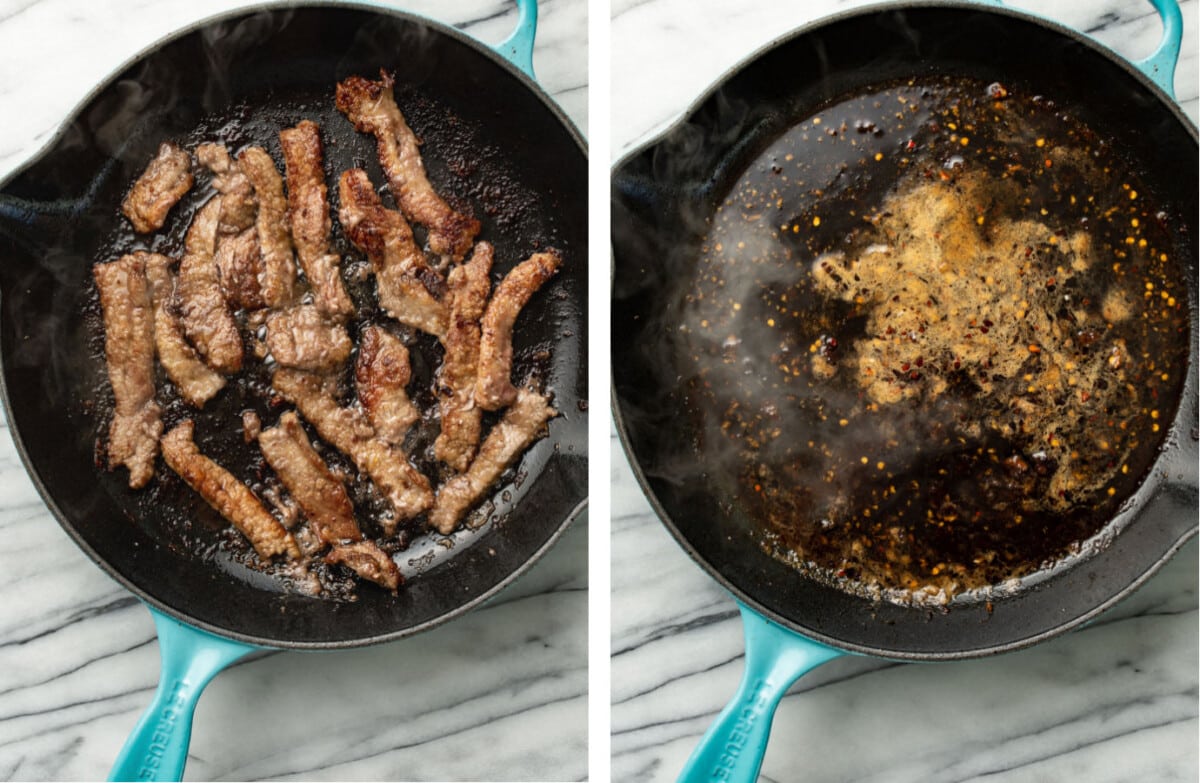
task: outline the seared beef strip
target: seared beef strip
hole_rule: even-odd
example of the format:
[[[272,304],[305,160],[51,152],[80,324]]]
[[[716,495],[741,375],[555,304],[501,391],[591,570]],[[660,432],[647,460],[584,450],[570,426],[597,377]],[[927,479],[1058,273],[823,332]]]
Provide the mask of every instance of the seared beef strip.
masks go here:
[[[258,287],[263,305],[274,309],[285,306],[293,302],[296,280],[296,273],[283,180],[270,155],[262,147],[248,147],[238,154],[238,163],[254,189],[258,203],[256,230],[261,256],[261,264],[259,270]]]
[[[396,446],[401,445],[409,428],[419,417],[419,412],[410,400],[405,389],[411,378],[408,348],[396,337],[379,326],[368,326],[360,334],[359,351],[355,367],[358,398],[378,436]]]
[[[353,345],[342,324],[328,322],[315,305],[298,305],[293,307],[271,313],[266,319],[266,344],[276,362],[282,366],[322,372],[335,370],[349,358]]]
[[[267,462],[299,505],[314,532],[324,544],[333,545],[349,541],[360,541],[362,537],[349,496],[342,482],[335,477],[310,443],[296,413],[288,411],[282,415],[277,426],[262,431],[258,437],[259,446]]]
[[[170,210],[194,184],[191,156],[184,150],[171,142],[164,142],[160,146],[155,157],[134,184],[122,204],[122,210],[138,233],[147,233],[161,228]]]
[[[164,435],[161,441],[164,458],[170,468],[178,474],[210,505],[244,534],[264,561],[276,555],[285,555],[292,559],[300,558],[300,551],[293,537],[274,516],[269,513],[254,494],[232,474],[199,452],[193,439],[194,423],[189,418]]]
[[[124,464],[130,471],[129,486],[135,489],[144,486],[153,476],[159,436],[162,432],[161,411],[154,399],[154,351],[153,306],[146,274],[145,254],[131,254],[112,262],[93,265],[93,275],[99,291],[105,327],[105,348],[108,374],[115,400],[114,412],[109,431],[109,467]]]
[[[470,261],[451,269],[448,280],[448,302],[450,309],[450,324],[444,344],[445,356],[437,382],[441,420],[441,430],[434,444],[435,456],[458,473],[465,471],[473,458],[479,443],[482,411],[474,402],[481,335],[479,320],[485,310],[490,289],[490,273],[494,254],[492,246],[486,242],[478,242]]]
[[[219,280],[227,302],[235,308],[258,309],[264,305],[260,284],[263,267],[256,226],[258,209],[258,200],[252,183],[239,164],[232,159],[224,146],[217,144],[201,144],[196,149],[197,159],[214,173],[212,185],[222,196],[216,246],[214,256]]]
[[[432,506],[433,494],[428,479],[410,464],[402,451],[389,445],[376,435],[374,429],[360,410],[339,406],[333,395],[335,381],[303,371],[280,367],[274,374],[273,386],[280,395],[294,404],[323,439],[351,458],[361,472],[366,474],[393,507],[396,516],[379,520],[387,534],[392,534],[400,521],[414,517]]]
[[[330,564],[342,565],[351,569],[361,578],[372,581],[394,592],[404,580],[393,559],[371,541],[360,541],[353,543],[336,546],[325,556],[325,561]]]
[[[206,365],[184,338],[182,327],[172,310],[175,293],[175,280],[171,270],[172,260],[164,255],[143,253],[147,278],[150,285],[154,312],[154,335],[157,354],[168,376],[188,403],[199,409],[225,386],[225,379]]]
[[[313,291],[316,305],[330,318],[343,319],[352,314],[354,309],[340,276],[340,259],[330,248],[331,221],[323,165],[323,149],[317,124],[306,119],[293,128],[282,130],[279,136],[284,155],[288,190],[288,204],[292,235],[301,267]]]
[[[430,525],[444,535],[452,532],[465,512],[480,501],[488,489],[500,476],[508,465],[544,434],[545,423],[557,414],[546,398],[529,389],[520,389],[514,404],[506,411],[502,419],[488,434],[467,471],[452,478],[439,489],[429,520]]]
[[[196,159],[214,174],[212,185],[222,197],[219,229],[221,234],[237,234],[255,226],[258,204],[253,185],[222,144],[205,143],[196,148]]]
[[[241,232],[230,235],[218,235],[217,247],[214,258],[219,281],[227,303],[232,307],[250,310],[261,309],[265,304],[260,285],[263,272],[263,262],[256,228],[252,227]]]
[[[356,76],[351,76],[336,86],[336,106],[362,132],[372,133],[376,137],[380,162],[389,180],[392,192],[405,217],[429,228],[429,245],[434,253],[458,260],[470,249],[473,239],[480,229],[479,221],[470,216],[456,212],[433,188],[427,177],[419,148],[419,142],[396,105],[393,93],[393,77],[381,70],[381,79],[375,82]]]
[[[512,403],[518,394],[510,379],[513,349],[512,344],[513,326],[518,315],[533,293],[555,274],[561,263],[561,258],[557,251],[550,250],[533,255],[511,270],[497,287],[481,321],[481,338],[477,382],[475,397],[477,404],[487,410],[498,410]]]
[[[424,254],[415,244],[411,228],[401,213],[385,208],[378,194],[373,188],[366,172],[360,169],[351,169],[342,174],[339,184],[340,202],[339,218],[348,237],[354,245],[367,254],[375,271],[379,303],[390,316],[398,321],[441,338],[445,335],[447,326],[447,309],[425,286],[423,278],[441,282],[440,275],[428,266]]]
[[[186,236],[184,257],[181,261],[177,287],[181,320],[186,335],[212,369],[225,374],[235,373],[241,369],[243,354],[242,340],[235,320],[227,305],[219,283],[214,256],[221,205],[221,196],[213,198],[198,211]]]

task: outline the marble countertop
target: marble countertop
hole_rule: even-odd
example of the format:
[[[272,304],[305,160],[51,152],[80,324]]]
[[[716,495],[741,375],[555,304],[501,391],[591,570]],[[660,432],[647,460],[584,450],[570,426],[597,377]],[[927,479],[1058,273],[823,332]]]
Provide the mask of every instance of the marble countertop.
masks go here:
[[[1134,595],[1085,628],[1024,651],[982,660],[932,665],[903,664],[860,658],[840,658],[801,678],[780,704],[762,772],[763,780],[854,781],[858,783],[947,783],[951,781],[1196,781],[1198,773],[1197,543],[1193,539],[1167,566]],[[735,602],[691,561],[660,524],[635,482],[615,434],[612,443],[612,780],[645,782],[673,780],[709,724],[736,688],[742,672],[743,638]],[[754,50],[799,25],[861,3],[818,0],[801,3],[731,3],[726,0],[612,0],[612,153],[615,161],[668,126],[709,85]],[[1142,57],[1154,48],[1160,27],[1149,4],[1140,0],[1018,0],[1010,5],[1031,9],[1086,32],[1128,57]],[[1186,33],[1175,93],[1194,123],[1197,117],[1197,0],[1182,3]]]
[[[581,518],[531,571],[485,606],[435,630],[393,644],[332,653],[279,653],[246,661],[217,677],[199,702],[186,779],[473,780],[579,780],[587,777],[587,521]],[[0,552],[0,779],[102,779],[155,688],[159,665],[153,625],[146,608],[90,561],[61,530],[33,488],[4,425],[0,443],[0,527],[7,542]],[[37,151],[90,88],[137,51],[187,23],[248,3],[238,0],[197,3],[180,0],[0,0],[0,179]],[[587,3],[583,0],[543,0],[534,62],[541,84],[585,133],[587,125]],[[405,0],[403,6],[459,28],[486,42],[500,42],[516,22],[515,6],[505,0]]]

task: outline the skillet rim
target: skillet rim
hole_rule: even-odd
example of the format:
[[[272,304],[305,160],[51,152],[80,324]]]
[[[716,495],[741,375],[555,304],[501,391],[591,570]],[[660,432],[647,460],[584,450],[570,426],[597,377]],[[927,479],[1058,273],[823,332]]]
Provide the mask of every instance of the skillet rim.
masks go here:
[[[1089,622],[1137,590],[1166,564],[1190,539],[1200,534],[1200,516],[1178,535],[1156,560],[1114,594],[1079,614],[1039,632],[1002,643],[968,649],[938,650],[930,652],[893,650],[839,639],[805,626],[763,605],[749,592],[725,577],[715,564],[708,562],[678,527],[650,485],[634,451],[616,382],[618,353],[610,347],[610,405],[617,434],[629,466],[642,493],[659,520],[690,559],[737,602],[788,631],[842,651],[899,661],[944,661],[980,658],[1031,647]],[[905,2],[876,2],[817,18],[768,41],[724,71],[676,117],[647,131],[610,168],[610,205],[616,201],[613,186],[629,163],[657,146],[692,119],[726,84],[768,53],[827,26],[864,17],[911,10],[954,10],[998,15],[1034,24],[1084,46],[1130,75],[1169,112],[1199,146],[1200,130],[1177,102],[1129,60],[1078,30],[1019,9],[973,0],[909,0]],[[1171,484],[1162,467],[1172,453],[1181,450],[1179,431],[1187,426],[1186,418],[1196,419],[1197,412],[1198,316],[1200,301],[1193,301],[1188,323],[1191,330],[1187,372],[1174,417],[1147,475],[1126,500],[1135,507],[1115,513],[1107,525],[1123,520],[1118,530],[1123,530],[1144,512],[1151,499],[1144,497],[1153,489]],[[610,225],[610,303],[615,289],[617,262]],[[863,606],[875,605],[868,599],[860,599]]]
[[[347,649],[387,643],[418,634],[455,619],[492,599],[533,567],[550,550],[588,507],[587,489],[541,545],[518,566],[486,590],[450,610],[421,623],[373,635],[328,641],[294,641],[233,631],[196,618],[160,600],[130,580],[98,554],[69,519],[34,468],[13,415],[8,386],[5,358],[0,350],[0,406],[23,469],[57,523],[88,558],[133,595],[156,610],[191,627],[227,639],[270,650],[324,650]],[[212,14],[166,34],[129,57],[93,85],[86,95],[66,114],[44,144],[0,180],[0,194],[15,180],[47,158],[70,127],[122,73],[172,43],[221,23],[258,14],[297,11],[348,11],[390,17],[428,28],[470,48],[520,81],[521,85],[547,108],[586,160],[588,156],[587,142],[576,125],[541,86],[490,46],[443,22],[401,9],[376,4],[366,0],[327,3],[320,0],[266,0]]]

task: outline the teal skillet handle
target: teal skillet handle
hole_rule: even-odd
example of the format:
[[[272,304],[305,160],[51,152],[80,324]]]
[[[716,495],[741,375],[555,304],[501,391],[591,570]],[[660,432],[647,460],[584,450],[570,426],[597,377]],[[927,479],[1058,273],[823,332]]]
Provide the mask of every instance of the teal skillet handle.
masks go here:
[[[1174,76],[1181,49],[1183,26],[1181,10],[1176,0],[1150,0],[1160,16],[1163,26],[1163,36],[1155,52],[1146,58],[1132,63],[1137,68],[1174,100],[1176,98],[1174,90]]]
[[[1177,0],[1149,0],[1159,14],[1163,27],[1163,36],[1156,50],[1147,58],[1131,63],[1174,100],[1174,74],[1180,54],[1183,31],[1182,14]],[[974,0],[983,5],[1003,6],[1002,0]]]
[[[707,783],[714,780],[729,783],[754,783],[757,779],[765,751],[776,707],[790,686],[802,675],[822,664],[845,653],[810,640],[771,622],[739,602],[745,637],[745,671],[737,692],[713,723],[686,764],[678,780],[682,783]]]
[[[518,19],[517,26],[508,38],[494,47],[495,51],[536,82],[533,66],[533,54],[537,25],[538,10],[536,0],[516,0],[518,8]]]
[[[112,768],[109,781],[181,781],[186,762],[194,710],[199,697],[208,683],[218,672],[259,648],[221,638],[180,622],[150,607],[158,632],[161,661],[160,680],[152,701],[136,725]]]

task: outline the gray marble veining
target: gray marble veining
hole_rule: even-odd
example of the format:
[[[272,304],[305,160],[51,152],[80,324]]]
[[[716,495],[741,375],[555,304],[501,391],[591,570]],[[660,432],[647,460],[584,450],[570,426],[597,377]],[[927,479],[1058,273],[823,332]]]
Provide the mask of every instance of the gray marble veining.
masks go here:
[[[587,776],[587,520],[581,518],[534,568],[492,602],[450,624],[395,644],[329,653],[280,653],[256,656],[219,675],[199,702],[192,740],[187,779],[580,780]],[[0,614],[0,779],[102,779],[155,687],[159,665],[153,625],[145,608],[90,561],[56,524],[27,477],[5,426],[0,449]],[[67,115],[98,81],[158,38],[201,18],[248,4],[242,0],[207,2],[18,0],[0,3],[0,175],[4,177],[44,146]],[[587,125],[587,3],[580,0],[543,1],[534,63],[541,84],[583,131]],[[457,27],[486,42],[500,42],[516,23],[515,5],[503,0],[416,0],[403,6]]]
[[[1197,542],[1193,540],[1142,589],[1086,628],[1018,653],[959,663],[921,665],[846,657],[820,667],[797,682],[780,705],[762,771],[762,780],[874,783],[923,783],[1065,781],[1196,781],[1198,774]],[[636,483],[616,436],[612,440],[612,778],[618,781],[673,781],[704,731],[737,687],[743,667],[741,622],[732,599],[694,564],[660,524]],[[670,125],[709,85],[756,50],[794,28],[863,2],[731,3],[724,0],[612,0],[612,155],[617,160]],[[1012,3],[1088,33],[1127,57],[1143,57],[1155,48],[1160,28],[1151,6],[1142,0],[1110,0],[1106,2],[1018,0]],[[1175,81],[1176,96],[1194,123],[1198,114],[1197,1],[1182,2],[1186,38]]]

